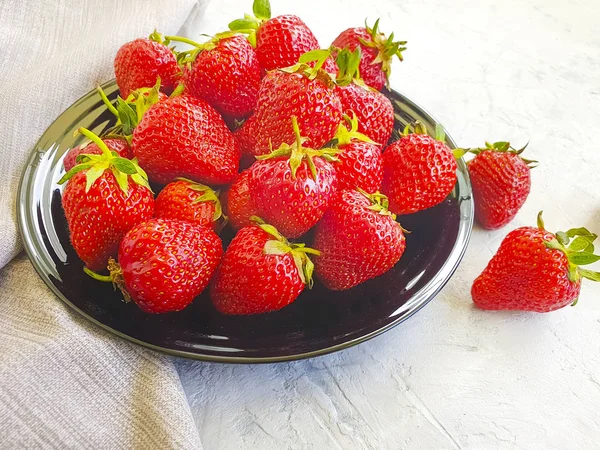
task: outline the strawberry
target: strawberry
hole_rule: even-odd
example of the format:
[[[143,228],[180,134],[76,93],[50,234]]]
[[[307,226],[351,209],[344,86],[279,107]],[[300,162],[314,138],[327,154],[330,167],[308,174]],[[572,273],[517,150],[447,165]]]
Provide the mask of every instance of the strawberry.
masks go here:
[[[121,290],[125,301],[133,300],[143,311],[150,313],[163,313],[179,311],[185,308],[205,289],[220,261],[223,251],[220,239],[209,227],[183,221],[154,218],[134,226],[124,237],[119,248],[118,265],[112,258],[108,265],[110,276],[101,276],[89,271],[85,272],[97,280],[111,282]]]
[[[297,63],[301,55],[311,50],[318,49],[319,44],[315,36],[305,23],[298,17],[294,15],[283,15],[272,18],[269,0],[254,0],[253,7],[254,16],[246,15],[244,19],[235,20],[228,25],[231,30],[246,33],[251,44],[256,47],[256,51],[261,68],[265,71],[292,66]]]
[[[219,220],[222,216],[221,204],[216,192],[209,187],[183,178],[179,178],[164,187],[155,200],[155,217],[167,219],[175,219],[199,224],[216,228]]]
[[[343,190],[338,192],[337,197],[316,227],[312,246],[321,253],[315,259],[315,274],[326,287],[333,290],[346,290],[388,271],[400,260],[405,248],[405,240],[402,228],[395,220],[395,215],[387,210],[388,202],[386,197],[380,193],[368,194],[363,191]]]
[[[307,285],[312,286],[313,265],[307,254],[319,254],[314,250],[306,247],[302,244],[291,244],[272,226],[264,224],[245,226],[235,236],[228,247],[216,272],[210,291],[212,301],[217,310],[224,314],[233,315],[246,315],[264,313],[278,310],[294,302]]]
[[[508,142],[499,142],[492,144],[487,143],[485,148],[467,150],[476,155],[468,164],[475,205],[475,217],[481,226],[487,229],[499,229],[511,221],[525,202],[530,191],[531,185],[530,168],[535,166],[536,161],[526,160],[520,156],[525,148],[518,150],[513,149]]]
[[[255,50],[244,36],[231,32],[218,34],[207,43],[199,44],[186,38],[175,36],[167,36],[166,40],[184,42],[193,46],[194,50],[179,53],[179,61],[186,66],[184,81],[187,93],[203,99],[210,103],[215,109],[225,116],[233,118],[243,118],[249,116],[255,108],[261,76],[259,63]]]
[[[251,197],[260,217],[277,228],[286,237],[295,238],[305,233],[317,223],[326,211],[337,190],[337,181],[336,170],[331,162],[336,160],[335,156],[339,151],[331,149],[318,150],[302,147],[305,139],[301,137],[296,117],[292,116],[291,120],[296,140],[291,146],[285,143],[277,150],[268,155],[262,156],[250,167],[249,184]]]
[[[260,89],[257,109],[255,113],[254,126],[255,145],[252,153],[256,156],[268,154],[273,148],[277,148],[282,144],[292,144],[295,138],[291,123],[291,117],[295,116],[302,134],[306,139],[306,145],[315,148],[319,148],[332,139],[342,118],[340,101],[333,87],[333,82],[328,74],[321,69],[312,69],[303,63],[292,68],[269,72],[262,80]]]
[[[62,203],[70,234],[72,244],[77,254],[87,267],[93,270],[101,270],[105,268],[109,257],[116,256],[121,239],[131,227],[151,217],[154,211],[154,202],[153,195],[148,185],[146,176],[135,160],[131,161],[120,157],[112,153],[103,141],[87,129],[80,128],[79,132],[91,140],[102,150],[100,155],[90,154],[80,156],[81,162],[65,174],[57,183],[62,184],[68,181],[62,197]]]
[[[240,168],[249,168],[255,160],[253,153],[256,145],[255,115],[252,115],[233,133],[234,137],[238,143],[241,153]]]
[[[166,184],[178,177],[185,177],[197,182],[220,185],[230,183],[237,175],[240,156],[239,146],[220,115],[206,101],[187,95],[182,95],[164,100],[154,105],[146,112],[133,132],[132,149],[140,164],[148,173],[151,180],[160,184]]]
[[[409,133],[409,126],[405,130],[400,139],[387,147],[383,154],[383,171],[382,192],[389,197],[389,207],[391,211],[399,215],[413,213],[439,204],[450,194],[457,180],[456,172],[457,166],[454,154],[444,142],[444,136],[441,127],[436,128],[436,138],[429,136],[424,126],[417,122],[414,128],[415,133]]]
[[[397,56],[402,62],[403,58],[402,53],[405,49],[406,41],[393,41],[394,36],[393,32],[388,38],[378,30],[379,22],[379,18],[372,28],[365,24],[366,27],[350,28],[342,32],[332,43],[332,47],[342,49],[346,48],[352,51],[360,47],[362,56],[360,62],[360,73],[365,83],[375,89],[380,90],[389,83],[389,77],[391,73],[391,61],[393,56]]]
[[[252,224],[251,217],[257,215],[256,207],[250,195],[250,189],[249,185],[250,175],[250,170],[243,170],[238,176],[231,186],[222,194],[222,205],[226,213],[228,220],[232,227],[236,230]]]
[[[391,101],[383,94],[365,84],[359,75],[359,64],[361,60],[361,51],[359,47],[352,52],[345,49],[338,53],[336,59],[339,70],[336,89],[342,105],[343,114],[350,116],[356,114],[359,126],[358,131],[366,135],[377,143],[383,146],[387,145],[394,127],[394,111]]]
[[[537,227],[521,227],[510,232],[503,240],[498,250],[480,276],[474,281],[471,291],[473,301],[479,308],[489,310],[515,310],[541,312],[554,311],[567,305],[576,303],[580,292],[582,278],[600,282],[600,273],[585,269],[580,267],[600,260],[600,256],[594,255],[593,241],[598,237],[584,228],[577,228],[564,232],[551,233],[545,230],[540,211]]]
[[[162,82],[162,87],[167,92],[171,92],[177,84],[182,74],[175,55],[172,50],[163,43],[162,38],[158,33],[154,32],[149,39],[141,38],[127,43],[120,47],[115,57],[114,68],[117,84],[121,93],[121,97],[125,99],[130,95],[131,91],[141,88],[154,86],[159,77]]]
[[[338,190],[360,188],[367,192],[371,193],[379,190],[383,179],[382,156],[380,147],[363,134],[357,131],[359,126],[355,115],[352,119],[348,118],[350,131],[341,123],[335,136],[336,146],[342,152],[337,155],[339,162],[335,165],[338,182]]]
[[[88,142],[70,149],[65,156],[63,162],[64,167],[67,172],[77,165],[77,158],[81,155],[85,154],[102,155],[102,150],[94,143],[88,140]],[[133,156],[129,145],[125,139],[117,138],[108,138],[103,140],[106,145],[111,152],[116,152],[121,158],[131,159]]]

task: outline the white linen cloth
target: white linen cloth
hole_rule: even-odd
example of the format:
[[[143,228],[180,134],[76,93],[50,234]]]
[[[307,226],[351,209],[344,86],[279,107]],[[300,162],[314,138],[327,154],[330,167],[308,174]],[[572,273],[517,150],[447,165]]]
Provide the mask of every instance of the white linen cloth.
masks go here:
[[[100,2],[76,0],[3,0],[0,4],[0,188],[0,431],[0,448],[86,448],[101,449],[200,448],[201,444],[177,374],[170,359],[111,336],[73,313],[48,290],[24,255],[14,258],[22,249],[18,236],[15,214],[15,197],[22,170],[34,143],[58,115],[78,98],[101,82],[113,77],[112,61],[120,45],[137,37],[147,36],[155,27],[165,33],[176,33],[195,7],[193,18],[201,12],[205,0],[108,0]]]

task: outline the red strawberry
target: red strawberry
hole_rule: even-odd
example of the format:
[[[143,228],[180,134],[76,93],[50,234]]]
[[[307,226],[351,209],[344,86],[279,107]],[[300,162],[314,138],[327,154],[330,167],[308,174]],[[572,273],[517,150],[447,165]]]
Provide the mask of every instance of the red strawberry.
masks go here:
[[[69,229],[72,244],[78,255],[90,270],[105,270],[109,257],[116,256],[121,239],[131,227],[151,217],[154,211],[154,197],[148,186],[146,175],[135,162],[112,155],[108,147],[95,135],[86,129],[80,127],[79,131],[94,142],[103,152],[99,155],[88,155],[82,158],[82,162],[74,167],[59,180],[59,185],[68,181],[62,197],[62,203]]]
[[[338,190],[359,188],[369,193],[379,191],[383,177],[382,156],[380,147],[363,134],[357,131],[359,125],[355,115],[352,119],[348,119],[351,127],[349,131],[344,124],[340,124],[335,137],[337,148],[342,151],[337,155],[339,162],[335,165],[338,182]]]
[[[250,181],[250,170],[244,170],[227,190],[222,193],[222,205],[228,218],[228,220],[232,227],[237,230],[244,227],[252,224],[251,217],[258,215],[256,208],[250,194],[249,179]]]
[[[567,305],[576,303],[580,292],[582,277],[595,281],[600,281],[600,273],[578,267],[600,261],[600,256],[592,254],[594,250],[593,241],[598,237],[584,228],[578,228],[554,234],[545,230],[540,212],[538,216],[538,227],[522,227],[512,231],[503,240],[498,251],[481,274],[473,283],[471,294],[474,302],[480,309],[497,310],[516,310],[542,312],[554,311]]]
[[[178,65],[176,57],[172,50],[162,43],[161,36],[155,32],[147,39],[139,39],[126,43],[118,50],[114,62],[115,77],[122,96],[125,100],[132,91],[142,87],[153,87],[160,77],[163,89],[167,92],[171,92],[178,82],[182,72]]]
[[[155,201],[155,218],[174,219],[210,226],[216,229],[218,221],[222,216],[221,204],[216,192],[209,187],[183,178],[179,178],[165,186],[158,195]]]
[[[256,146],[255,115],[251,115],[233,134],[239,145],[241,153],[240,168],[249,168],[255,160],[255,156],[253,154],[255,146]]]
[[[67,172],[77,165],[77,156],[84,154],[102,155],[102,150],[94,143],[90,141],[89,142],[75,147],[68,151],[63,160],[64,167]],[[125,139],[115,138],[104,139],[104,142],[110,151],[116,152],[121,158],[131,159],[133,156],[129,145]]]
[[[313,246],[321,252],[315,260],[315,272],[321,282],[328,288],[334,290],[346,290],[388,271],[400,260],[405,248],[405,239],[401,226],[395,220],[395,215],[387,210],[387,198],[380,193],[372,194],[349,190],[344,190],[339,192],[335,200],[315,229]]]
[[[183,177],[206,184],[226,184],[232,181],[237,175],[239,165],[240,153],[238,145],[220,115],[206,101],[185,95],[167,99],[152,106],[144,115],[134,131],[132,145],[133,153],[148,173],[150,179],[160,184],[165,184],[178,177]]]
[[[341,49],[348,48],[351,52],[359,46],[362,54],[360,62],[360,73],[365,83],[373,88],[380,91],[388,82],[391,71],[391,61],[393,56],[397,56],[402,61],[402,51],[406,50],[406,41],[393,41],[394,34],[392,33],[388,38],[382,33],[378,31],[379,18],[371,29],[366,24],[365,27],[351,28],[344,31],[333,41],[332,46]]]
[[[119,264],[111,258],[109,265],[110,276],[103,277],[87,270],[90,276],[101,281],[110,281],[122,291],[125,301],[133,300],[142,310],[151,313],[162,313],[179,311],[185,308],[205,289],[220,261],[223,251],[219,237],[208,227],[188,222],[155,218],[135,226],[124,236],[119,249]]]
[[[394,124],[394,110],[390,100],[384,95],[365,86],[361,86],[355,83],[352,83],[345,86],[338,86],[337,91],[342,104],[342,110],[345,115],[351,116],[353,113],[357,115],[359,126],[358,131],[366,135],[376,143],[383,146],[387,145],[393,130]]]
[[[244,315],[264,313],[279,310],[296,300],[307,284],[312,287],[312,277],[313,265],[307,254],[319,254],[312,249],[307,248],[302,244],[290,244],[273,226],[262,224],[246,226],[239,231],[229,245],[216,272],[211,288],[211,298],[214,305],[221,313],[233,315]]]
[[[384,146],[388,143],[394,127],[394,111],[391,101],[383,94],[366,85],[359,75],[359,66],[361,59],[361,51],[359,47],[351,53],[347,48],[339,52],[336,59],[339,69],[337,80],[337,92],[341,100],[343,113],[348,116],[357,115],[359,126],[358,131],[365,134],[377,143]]]
[[[254,202],[259,216],[275,226],[286,237],[295,238],[305,233],[317,223],[326,211],[337,190],[337,180],[335,168],[329,161],[335,160],[334,155],[339,152],[331,149],[318,150],[302,147],[303,143],[295,116],[292,116],[293,129],[296,136],[296,142],[291,146],[283,143],[280,148],[268,155],[262,156],[250,167],[250,195]]]
[[[436,129],[436,138],[427,135],[425,127],[420,124],[416,124],[414,133],[409,134],[407,128],[401,138],[387,147],[383,154],[383,171],[382,192],[389,197],[389,209],[398,215],[413,213],[439,204],[450,194],[457,180],[456,172],[457,166],[453,152],[443,141],[444,136],[440,134],[441,128]]]
[[[295,138],[291,123],[291,117],[296,116],[302,136],[306,137],[306,145],[315,148],[319,148],[332,139],[342,118],[340,101],[333,87],[333,82],[328,74],[321,70],[310,69],[305,65],[299,65],[287,71],[277,70],[268,73],[262,81],[259,96],[254,125],[255,135],[255,146],[253,152],[255,156],[268,154],[273,148],[277,148],[283,143],[292,144]]]
[[[520,156],[524,149],[518,150],[513,149],[508,142],[498,142],[493,144],[486,143],[486,148],[467,150],[477,155],[468,165],[475,203],[475,217],[481,226],[487,229],[499,229],[511,221],[525,202],[529,194],[531,185],[530,169],[536,162],[524,159]]]
[[[195,47],[193,51],[180,53],[180,62],[187,65],[186,73],[184,82],[188,93],[207,101],[224,116],[235,118],[243,118],[249,116],[255,108],[261,76],[259,63],[255,50],[244,36],[229,32],[218,34],[207,43],[199,44],[188,39],[175,36],[166,36],[168,40],[185,42]]]
[[[231,30],[246,33],[251,44],[256,47],[256,52],[262,69],[267,71],[292,66],[297,63],[301,55],[311,50],[318,49],[319,44],[315,36],[305,23],[298,17],[294,15],[282,15],[271,19],[270,2],[263,0],[255,0],[253,4],[254,17],[246,14],[244,19],[235,20],[228,25]]]

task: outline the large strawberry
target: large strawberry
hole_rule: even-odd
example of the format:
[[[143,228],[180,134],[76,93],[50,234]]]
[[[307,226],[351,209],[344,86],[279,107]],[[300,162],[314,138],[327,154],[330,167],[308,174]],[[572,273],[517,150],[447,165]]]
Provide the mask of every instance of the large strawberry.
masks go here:
[[[319,148],[332,139],[342,118],[342,108],[331,77],[320,68],[310,68],[303,63],[289,69],[271,71],[262,79],[257,108],[254,116],[255,146],[252,153],[257,156],[266,154],[283,144],[292,144],[295,139],[294,131],[291,125],[291,117],[295,115],[302,135],[306,138],[306,145],[313,148]]]
[[[356,114],[359,126],[358,131],[366,135],[377,143],[383,146],[387,145],[394,127],[394,110],[390,99],[378,91],[366,85],[360,77],[358,68],[361,56],[360,47],[351,52],[347,49],[338,52],[336,61],[339,68],[339,74],[337,78],[337,90],[342,106],[343,113],[349,116]]]
[[[395,221],[395,215],[387,210],[387,197],[379,193],[369,194],[363,191],[342,190],[315,229],[313,245],[321,254],[315,258],[315,274],[326,287],[333,290],[342,290],[349,289],[365,281],[385,273],[399,261],[405,249],[405,238],[400,224]]]
[[[155,201],[155,217],[167,219],[175,219],[209,226],[216,227],[220,218],[223,216],[220,202],[217,193],[207,186],[183,178],[179,178],[165,186],[161,191]]]
[[[360,188],[367,192],[372,193],[380,189],[383,175],[381,148],[366,136],[358,131],[359,125],[356,116],[347,119],[350,129],[341,123],[335,136],[336,147],[342,152],[337,155],[339,161],[335,164],[338,182],[338,190]]]
[[[294,15],[283,15],[272,18],[269,0],[254,0],[253,7],[254,17],[246,14],[244,19],[235,20],[228,25],[231,30],[247,34],[249,42],[256,47],[256,52],[262,69],[266,71],[292,66],[297,63],[301,55],[311,50],[318,49],[319,44],[315,36],[305,23],[298,17]]]
[[[600,282],[600,273],[585,269],[580,267],[600,260],[600,256],[594,255],[593,241],[598,237],[584,228],[577,228],[564,232],[551,233],[545,230],[539,213],[537,227],[522,227],[512,231],[503,240],[498,250],[482,273],[473,283],[471,294],[474,302],[480,309],[497,310],[518,310],[540,312],[552,311],[577,302],[580,291],[582,278]]]
[[[524,149],[516,150],[512,148],[508,142],[497,142],[493,144],[487,143],[485,148],[468,150],[475,154],[475,158],[468,163],[468,167],[472,186],[475,205],[475,217],[481,226],[487,229],[498,229],[511,221],[525,202],[530,191],[531,185],[530,167],[534,167],[535,161],[524,159],[520,156]]]
[[[141,88],[154,86],[159,77],[162,82],[162,87],[166,92],[170,92],[174,89],[182,74],[175,55],[172,50],[163,43],[162,38],[158,33],[154,32],[149,39],[137,39],[122,45],[115,56],[114,67],[117,84],[120,90],[122,98],[126,99],[132,91]]]
[[[191,45],[195,48],[188,52],[180,52],[179,57],[180,63],[186,67],[184,81],[186,92],[207,101],[224,116],[235,118],[243,118],[249,116],[255,108],[261,76],[259,63],[255,50],[244,36],[232,32],[218,33],[214,38],[203,44],[199,44],[186,38],[175,36],[166,36],[167,40],[184,42]]]
[[[250,170],[243,170],[229,188],[223,192],[221,197],[224,210],[232,227],[237,230],[241,228],[252,224],[251,217],[258,215],[254,202],[251,197],[249,184],[250,178]]]
[[[133,132],[132,149],[140,164],[148,173],[151,180],[164,185],[178,177],[185,177],[197,182],[219,185],[231,182],[237,175],[240,156],[239,146],[218,112],[205,101],[188,95],[181,95],[164,100],[154,105],[146,112]]]
[[[383,171],[382,192],[389,197],[389,207],[391,211],[399,215],[413,213],[439,204],[450,194],[457,180],[457,165],[454,154],[444,142],[444,136],[440,126],[436,131],[436,138],[427,135],[425,127],[417,123],[414,128],[415,133],[409,133],[409,127],[407,127],[400,139],[387,147],[383,154]]]
[[[77,165],[77,159],[80,155],[87,154],[98,155],[102,154],[102,149],[96,144],[89,140],[87,143],[74,147],[68,151],[63,160],[64,167],[67,172]],[[119,138],[107,138],[103,140],[110,151],[116,152],[120,157],[128,159],[133,157],[129,144],[125,139]]]
[[[120,157],[116,153],[112,153],[103,141],[87,129],[80,128],[79,132],[94,142],[103,152],[99,155],[90,154],[81,157],[81,162],[69,171],[59,181],[59,185],[68,182],[63,193],[62,202],[73,247],[86,266],[92,270],[105,270],[109,257],[116,256],[121,239],[131,227],[151,217],[154,211],[154,199],[145,174],[135,160],[131,161]]]
[[[205,289],[220,261],[223,252],[221,239],[208,227],[188,222],[155,218],[136,225],[124,237],[119,248],[118,265],[112,258],[108,265],[110,276],[100,276],[90,271],[86,271],[90,276],[101,281],[111,282],[122,291],[125,301],[133,300],[142,310],[151,313],[163,313],[179,311],[185,308]]]
[[[344,31],[333,41],[332,47],[342,49],[347,48],[352,51],[359,47],[362,54],[360,64],[360,74],[365,83],[377,90],[381,90],[383,86],[388,84],[389,78],[391,71],[391,61],[394,55],[403,61],[402,51],[406,50],[406,41],[393,41],[394,36],[393,32],[388,38],[378,30],[379,22],[379,18],[372,28],[365,24],[365,27],[351,28]]]
[[[294,302],[307,285],[312,286],[313,265],[307,254],[319,254],[314,250],[306,247],[302,244],[290,244],[272,225],[258,224],[244,227],[236,235],[229,245],[215,274],[210,293],[213,304],[221,313],[233,315],[246,315],[264,313],[278,310]]]
[[[335,155],[340,151],[331,149],[316,150],[303,147],[305,139],[301,137],[299,128],[295,116],[290,119],[295,135],[295,141],[292,145],[282,144],[280,148],[267,155],[261,156],[250,168],[250,195],[260,217],[277,228],[286,237],[295,238],[305,233],[319,221],[329,206],[337,190],[337,182],[336,169],[330,161],[336,160]]]

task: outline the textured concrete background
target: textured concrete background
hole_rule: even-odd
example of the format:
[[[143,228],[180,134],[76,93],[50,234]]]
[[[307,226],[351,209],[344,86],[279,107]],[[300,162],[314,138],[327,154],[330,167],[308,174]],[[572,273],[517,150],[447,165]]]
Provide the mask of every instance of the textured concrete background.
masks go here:
[[[178,366],[205,449],[413,449],[598,449],[600,425],[600,285],[585,282],[578,306],[545,315],[514,313],[490,313],[474,310],[468,293],[473,279],[480,273],[508,230],[535,222],[535,214],[543,208],[547,227],[553,231],[582,225],[600,233],[600,26],[600,3],[596,0],[503,0],[439,0],[303,1],[273,0],[273,14],[292,13],[300,15],[326,47],[341,30],[381,16],[381,28],[409,41],[404,63],[393,65],[392,86],[428,109],[462,146],[478,146],[486,140],[509,140],[519,146],[531,140],[528,155],[542,163],[533,172],[533,186],[529,200],[513,222],[504,229],[490,233],[476,228],[466,255],[457,273],[437,298],[412,319],[380,337],[352,349],[307,361],[263,366],[234,366],[178,361]],[[204,17],[187,25],[191,37],[222,30],[230,20],[251,11],[251,0],[212,1]]]

